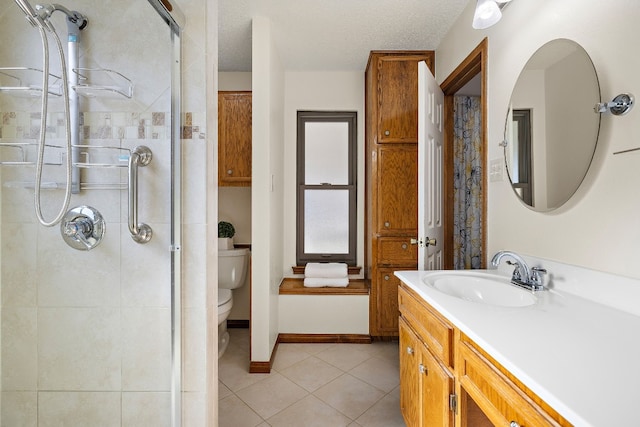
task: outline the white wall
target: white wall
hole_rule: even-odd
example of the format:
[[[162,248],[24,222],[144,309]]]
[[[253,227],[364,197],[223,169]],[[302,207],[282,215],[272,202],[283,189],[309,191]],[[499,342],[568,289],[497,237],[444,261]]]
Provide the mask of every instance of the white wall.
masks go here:
[[[293,276],[291,267],[296,265],[296,207],[297,121],[297,111],[307,110],[318,111],[357,111],[357,181],[358,185],[357,202],[357,263],[362,266],[364,259],[364,141],[364,72],[285,72],[284,155],[285,176],[284,211],[284,245],[283,270],[286,276]]]
[[[251,361],[269,361],[277,338],[278,330],[278,297],[279,285],[282,278],[283,228],[283,182],[284,158],[283,145],[284,71],[272,40],[270,20],[263,17],[254,17],[252,27],[252,61],[253,71],[252,78],[253,100],[252,159],[252,250],[252,303],[251,322],[252,327],[251,346]]]
[[[592,64],[579,50],[546,69],[546,99],[551,103],[546,112],[548,189],[548,198],[549,206],[559,206],[580,183],[587,170],[592,157],[592,151],[587,149],[594,140],[592,136],[597,133],[599,122],[593,119],[596,115],[591,107],[598,99],[597,81],[591,72],[576,73],[575,70],[592,70]]]
[[[640,112],[636,109],[623,117],[603,115],[596,155],[585,181],[574,197],[558,210],[544,214],[529,210],[516,199],[507,181],[488,183],[488,256],[500,249],[510,249],[523,253],[628,276],[640,278],[640,271],[636,268],[638,256],[637,245],[640,240],[640,198],[636,197],[640,180],[640,153],[613,155],[615,151],[640,146],[640,128],[637,124]],[[437,77],[442,82],[484,37],[489,37],[488,77],[488,160],[502,158],[502,150],[498,145],[504,129],[504,120],[511,92],[521,69],[534,51],[546,42],[556,38],[570,38],[581,44],[592,58],[599,77],[603,100],[609,101],[620,92],[640,93],[640,57],[635,54],[632,41],[638,37],[635,29],[640,12],[640,2],[633,0],[620,0],[609,2],[594,0],[534,1],[514,0],[504,12],[503,19],[492,28],[482,31],[472,30],[471,23],[475,2],[471,1],[437,50]],[[615,31],[593,31],[597,28],[615,28]]]

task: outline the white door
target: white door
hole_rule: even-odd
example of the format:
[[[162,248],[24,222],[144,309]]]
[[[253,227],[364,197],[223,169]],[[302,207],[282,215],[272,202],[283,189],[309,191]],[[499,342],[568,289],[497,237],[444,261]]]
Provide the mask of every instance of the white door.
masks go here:
[[[418,244],[418,266],[419,270],[443,269],[443,113],[444,95],[431,72],[424,61],[418,63],[418,91],[419,95],[418,108]]]

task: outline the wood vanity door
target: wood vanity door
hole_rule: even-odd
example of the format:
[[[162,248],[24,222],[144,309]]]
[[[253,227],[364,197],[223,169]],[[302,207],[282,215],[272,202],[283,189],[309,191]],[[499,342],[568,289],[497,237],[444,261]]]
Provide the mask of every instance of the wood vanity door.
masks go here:
[[[421,426],[426,427],[453,427],[454,423],[454,413],[450,407],[450,397],[454,392],[454,378],[444,366],[424,347],[421,355],[423,368],[421,371],[422,420]]]
[[[408,427],[417,427],[420,425],[419,378],[419,356],[420,352],[419,347],[421,345],[416,336],[407,325],[405,321],[401,318],[399,324],[399,334],[400,386],[400,403],[403,416]]]

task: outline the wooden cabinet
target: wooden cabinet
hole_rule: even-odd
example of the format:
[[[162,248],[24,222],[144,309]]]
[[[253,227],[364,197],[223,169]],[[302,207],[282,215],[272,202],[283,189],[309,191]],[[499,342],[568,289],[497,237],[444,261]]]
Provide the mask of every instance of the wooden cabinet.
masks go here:
[[[365,272],[371,284],[370,311],[370,334],[375,337],[398,337],[397,308],[397,281],[383,281],[389,271],[417,268],[417,247],[410,245],[410,238],[417,238],[417,157],[418,121],[417,63],[424,60],[433,71],[434,52],[430,51],[375,51],[370,54],[365,76],[366,85],[365,148],[366,239]]]
[[[417,144],[399,146],[383,146],[377,147],[377,169],[374,175],[377,179],[374,191],[377,203],[376,222],[376,231],[379,236],[390,235],[409,235],[417,238]]]
[[[252,148],[251,144],[252,138],[252,92],[232,92],[220,91],[218,95],[218,151],[219,159],[218,164],[219,172],[218,177],[220,186],[251,186]]]
[[[400,366],[401,382],[400,389],[401,409],[408,427],[432,426],[443,427],[454,426],[455,407],[451,405],[455,400],[454,378],[449,367],[433,354],[430,347],[419,333],[413,329],[416,323],[412,323],[411,318],[402,316],[399,321],[400,347]]]
[[[494,361],[466,336],[462,333],[458,346],[458,373],[460,394],[464,396],[461,406],[461,419],[464,425],[483,427],[499,426],[524,427],[534,426],[539,427],[552,427],[569,426],[570,424],[522,385],[502,367]],[[469,419],[474,414],[474,424],[470,424]],[[485,417],[477,416],[478,409]]]
[[[401,407],[407,426],[412,427],[446,426],[475,427],[570,427],[569,423],[490,356],[467,336],[458,330],[406,285],[401,284],[398,295],[401,316],[399,320],[400,338],[400,393]]]

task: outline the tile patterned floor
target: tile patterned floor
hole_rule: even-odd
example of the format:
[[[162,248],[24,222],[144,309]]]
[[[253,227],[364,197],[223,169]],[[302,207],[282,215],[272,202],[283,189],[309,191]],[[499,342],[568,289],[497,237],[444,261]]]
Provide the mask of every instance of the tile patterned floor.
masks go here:
[[[219,427],[405,427],[399,408],[399,371],[397,342],[378,342],[371,344],[279,344],[272,371],[268,374],[249,374],[249,333],[247,329],[230,329],[231,339],[228,349],[219,361]]]

